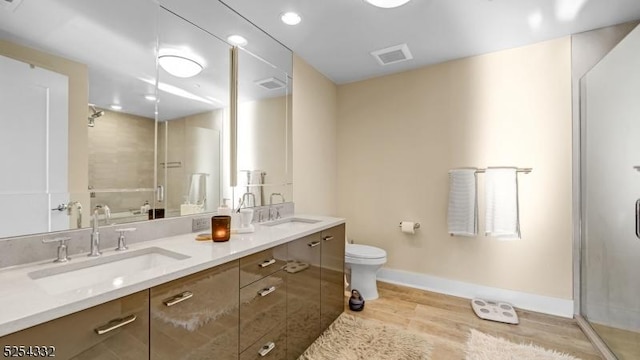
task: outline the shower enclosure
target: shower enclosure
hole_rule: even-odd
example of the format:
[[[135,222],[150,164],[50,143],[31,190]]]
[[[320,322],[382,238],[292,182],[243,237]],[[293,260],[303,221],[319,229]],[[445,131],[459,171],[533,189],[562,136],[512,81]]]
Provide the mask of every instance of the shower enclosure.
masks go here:
[[[581,181],[582,217],[581,254],[581,314],[618,359],[640,359],[640,163],[640,27],[637,27],[581,79]]]

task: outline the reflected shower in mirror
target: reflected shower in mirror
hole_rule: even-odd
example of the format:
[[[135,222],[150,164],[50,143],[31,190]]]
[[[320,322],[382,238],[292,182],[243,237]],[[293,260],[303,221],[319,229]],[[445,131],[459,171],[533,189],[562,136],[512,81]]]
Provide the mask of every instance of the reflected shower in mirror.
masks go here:
[[[230,46],[226,43],[163,8],[160,14],[158,94],[159,107],[157,183],[166,191],[163,200],[157,203],[156,217],[167,217],[215,211],[219,204],[222,184],[222,139],[223,125],[228,118],[230,76],[229,67]]]

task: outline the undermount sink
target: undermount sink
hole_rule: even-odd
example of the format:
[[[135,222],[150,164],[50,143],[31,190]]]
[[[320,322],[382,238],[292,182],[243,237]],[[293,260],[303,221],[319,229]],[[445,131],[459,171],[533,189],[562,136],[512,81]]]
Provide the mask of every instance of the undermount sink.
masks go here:
[[[109,283],[116,286],[122,283],[122,277],[146,270],[171,264],[190,257],[185,255],[157,247],[152,247],[133,251],[129,251],[110,256],[106,256],[81,262],[39,270],[28,273],[29,277],[39,286],[49,294],[59,294],[104,283]]]
[[[269,227],[286,230],[293,230],[302,229],[312,224],[320,222],[320,220],[303,218],[299,217],[292,217],[288,218],[285,218],[262,224]]]

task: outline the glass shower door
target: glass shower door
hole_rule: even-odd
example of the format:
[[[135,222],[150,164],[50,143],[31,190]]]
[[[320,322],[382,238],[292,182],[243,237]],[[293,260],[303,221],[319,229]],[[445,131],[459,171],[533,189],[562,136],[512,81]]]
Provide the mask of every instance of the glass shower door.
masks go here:
[[[640,197],[640,140],[640,28],[636,28],[582,79],[581,88],[582,116],[582,244],[581,305],[582,313],[613,353],[620,359],[640,359],[640,235],[636,231],[638,215],[636,203]]]

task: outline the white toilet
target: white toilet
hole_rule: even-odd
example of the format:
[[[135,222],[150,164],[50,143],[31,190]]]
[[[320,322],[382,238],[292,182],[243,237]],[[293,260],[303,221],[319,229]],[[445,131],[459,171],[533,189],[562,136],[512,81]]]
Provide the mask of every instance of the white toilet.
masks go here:
[[[345,253],[345,263],[351,274],[350,285],[350,289],[357,289],[365,300],[372,300],[378,298],[378,294],[376,280],[377,271],[387,262],[386,251],[376,247],[358,244],[346,244]]]

